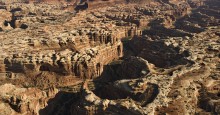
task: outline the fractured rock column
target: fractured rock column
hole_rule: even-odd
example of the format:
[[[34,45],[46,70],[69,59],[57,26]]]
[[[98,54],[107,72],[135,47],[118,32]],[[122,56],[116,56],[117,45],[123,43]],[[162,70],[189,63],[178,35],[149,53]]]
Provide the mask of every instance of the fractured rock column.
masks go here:
[[[121,42],[119,46],[117,46],[118,57],[122,57],[123,55],[123,46]]]

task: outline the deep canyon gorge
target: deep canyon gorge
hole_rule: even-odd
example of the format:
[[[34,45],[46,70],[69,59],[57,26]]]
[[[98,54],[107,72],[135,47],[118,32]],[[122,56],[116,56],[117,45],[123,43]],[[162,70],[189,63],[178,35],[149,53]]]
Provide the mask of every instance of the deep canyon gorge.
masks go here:
[[[220,0],[0,0],[0,111],[0,115],[166,115],[216,115],[220,114]]]

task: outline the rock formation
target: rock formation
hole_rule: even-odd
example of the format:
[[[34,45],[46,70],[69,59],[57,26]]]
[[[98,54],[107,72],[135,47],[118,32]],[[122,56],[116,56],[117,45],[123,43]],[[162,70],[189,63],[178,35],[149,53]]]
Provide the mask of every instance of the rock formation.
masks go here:
[[[219,81],[220,73],[220,31],[219,22],[220,24],[219,8],[220,2],[217,0],[183,0],[136,0],[81,0],[39,0],[0,0],[0,110],[0,115],[12,115],[16,114],[27,115],[93,115],[100,114],[135,115],[186,114],[220,114],[220,79]]]

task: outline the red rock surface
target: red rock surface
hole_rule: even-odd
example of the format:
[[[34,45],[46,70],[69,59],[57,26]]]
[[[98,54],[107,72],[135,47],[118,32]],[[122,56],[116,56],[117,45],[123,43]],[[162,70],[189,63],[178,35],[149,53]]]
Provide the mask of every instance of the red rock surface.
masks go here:
[[[102,0],[84,1],[46,0],[37,1],[7,0],[0,0],[1,4],[0,11],[0,115],[13,115],[17,114],[30,115],[54,115],[58,114],[65,115],[74,115],[117,114],[124,115],[169,114],[173,115],[182,114],[220,114],[219,110],[220,88],[219,69],[220,65],[219,24],[220,20],[219,13],[219,8],[220,2],[217,0],[209,0],[205,1],[195,0],[184,1],[180,0]]]

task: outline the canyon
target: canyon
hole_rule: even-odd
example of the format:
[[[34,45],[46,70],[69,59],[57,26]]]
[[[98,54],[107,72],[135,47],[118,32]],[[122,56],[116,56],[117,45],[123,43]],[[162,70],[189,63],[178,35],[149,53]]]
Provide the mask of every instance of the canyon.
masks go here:
[[[99,0],[0,0],[0,111],[0,115],[109,115],[161,115],[165,114],[176,115],[194,114],[203,115],[216,115],[220,114],[220,24],[220,0]]]

